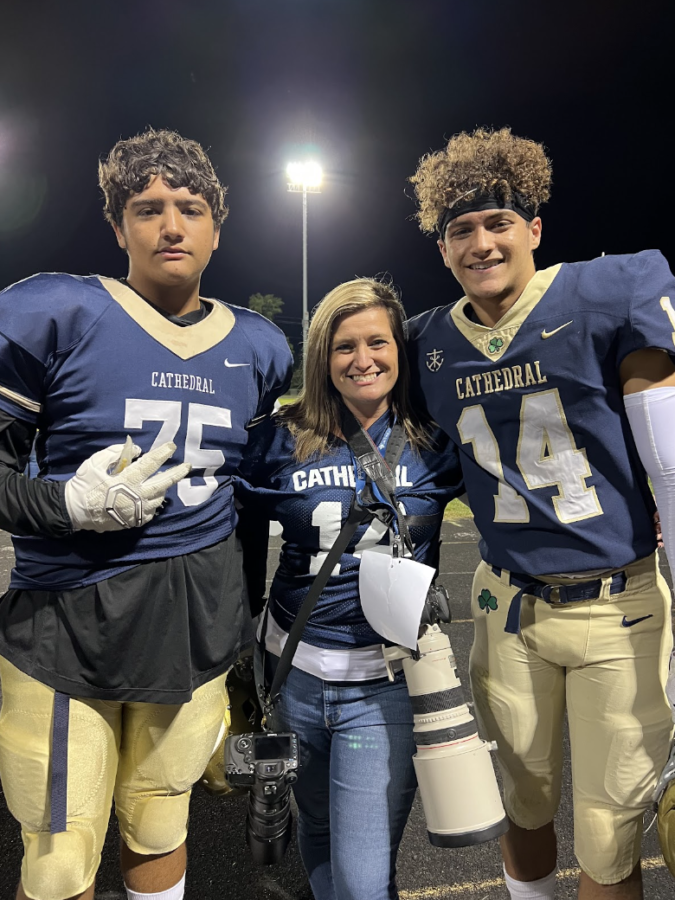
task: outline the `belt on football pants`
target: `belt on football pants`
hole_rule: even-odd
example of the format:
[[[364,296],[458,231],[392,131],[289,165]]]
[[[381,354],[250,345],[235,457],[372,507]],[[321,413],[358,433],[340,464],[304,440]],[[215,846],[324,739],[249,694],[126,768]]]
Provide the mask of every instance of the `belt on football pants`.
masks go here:
[[[518,634],[520,630],[520,622],[522,598],[524,594],[535,596],[554,606],[563,605],[597,599],[600,595],[602,587],[602,578],[589,581],[562,585],[547,584],[531,576],[510,572],[509,579],[510,585],[519,588],[511,602],[506,620],[505,633]],[[623,593],[626,589],[627,577],[625,571],[620,571],[611,576],[610,587],[610,595]],[[502,568],[491,566],[492,573],[501,578]]]

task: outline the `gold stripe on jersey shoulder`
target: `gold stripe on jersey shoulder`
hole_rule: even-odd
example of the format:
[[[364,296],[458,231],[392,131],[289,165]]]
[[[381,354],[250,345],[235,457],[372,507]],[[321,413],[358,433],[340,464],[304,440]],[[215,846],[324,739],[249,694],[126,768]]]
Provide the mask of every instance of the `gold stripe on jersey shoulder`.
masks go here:
[[[212,309],[204,319],[192,325],[183,327],[169,321],[127,286],[115,279],[99,276],[102,285],[127,314],[149,335],[181,359],[186,360],[211,349],[227,337],[234,326],[235,320],[233,313],[222,304],[214,301],[205,301],[212,305]]]
[[[519,298],[493,328],[472,321],[464,314],[464,306],[470,301],[464,296],[451,310],[451,317],[458,329],[467,340],[488,359],[496,361],[504,354],[521,326],[537,305],[556,277],[562,264],[558,264],[549,268],[536,272]]]
[[[4,396],[18,405],[34,413],[40,413],[42,409],[42,405],[25,397],[8,388],[4,387],[0,384],[0,395]]]

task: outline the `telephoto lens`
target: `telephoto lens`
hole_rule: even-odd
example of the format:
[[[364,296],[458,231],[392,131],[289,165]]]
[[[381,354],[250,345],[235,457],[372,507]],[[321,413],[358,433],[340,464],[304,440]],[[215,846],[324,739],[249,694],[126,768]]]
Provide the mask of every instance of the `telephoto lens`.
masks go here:
[[[229,786],[249,790],[246,830],[246,837],[254,862],[264,865],[276,864],[281,861],[290,839],[292,822],[290,801],[292,784],[297,780],[297,770],[300,764],[297,735],[289,733],[251,733],[227,736],[224,747],[224,773]]]
[[[290,840],[292,821],[290,800],[291,790],[288,781],[289,773],[283,778],[279,779],[280,772],[274,770],[268,781],[263,773],[251,788],[247,814],[246,839],[255,863],[265,865],[275,864],[281,861]],[[268,768],[273,769],[279,767],[277,763],[260,763],[258,769]],[[294,781],[296,776],[292,773]]]
[[[430,842],[435,846],[449,848],[464,847],[493,839],[508,831],[508,822],[502,804],[489,751],[492,747],[479,737],[475,721],[465,702],[448,636],[435,623],[421,627],[416,651],[396,646],[383,648],[391,679],[391,661],[401,659],[414,714],[414,735],[417,751],[413,759],[425,815]]]

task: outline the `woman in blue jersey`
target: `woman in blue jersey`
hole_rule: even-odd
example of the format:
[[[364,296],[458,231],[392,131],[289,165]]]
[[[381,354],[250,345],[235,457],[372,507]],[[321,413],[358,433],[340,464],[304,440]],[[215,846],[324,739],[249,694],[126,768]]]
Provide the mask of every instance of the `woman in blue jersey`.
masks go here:
[[[396,469],[396,500],[404,510],[418,561],[437,567],[440,527],[445,504],[458,493],[459,474],[454,450],[422,425],[407,400],[408,370],[404,347],[404,310],[392,287],[369,278],[338,285],[316,308],[308,333],[304,389],[298,400],[252,429],[241,490],[243,502],[283,525],[283,548],[270,592],[264,639],[267,655],[274,669],[298,610],[349,514],[355,491],[354,458],[340,428],[346,407],[383,452],[394,421],[403,425],[406,441]],[[358,572],[362,551],[377,546],[386,553],[391,538],[388,527],[376,519],[360,526],[331,575],[305,627],[289,675],[282,688],[276,725],[299,735],[302,767],[294,792],[299,809],[298,840],[316,900],[387,900],[398,897],[395,879],[396,854],[415,794],[413,717],[402,671],[390,683],[382,654],[383,637],[374,632],[364,616],[359,599]]]

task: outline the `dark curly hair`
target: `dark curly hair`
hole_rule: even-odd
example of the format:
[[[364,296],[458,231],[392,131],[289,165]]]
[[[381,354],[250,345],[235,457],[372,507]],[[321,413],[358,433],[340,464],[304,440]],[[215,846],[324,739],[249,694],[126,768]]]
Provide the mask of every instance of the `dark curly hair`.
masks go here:
[[[475,188],[482,194],[494,194],[503,202],[509,202],[515,193],[519,194],[536,214],[541,204],[549,200],[551,180],[551,164],[541,144],[512,134],[509,127],[495,131],[479,127],[471,134],[464,132],[454,135],[443,150],[427,154],[421,158],[416,173],[408,180],[413,184],[418,207],[416,217],[423,232],[433,232],[444,209]]]
[[[149,127],[145,132],[128,139],[118,141],[111,150],[106,160],[98,162],[99,183],[105,198],[104,215],[108,222],[121,225],[124,206],[131,195],[141,193],[147,186],[152,176],[159,175],[173,188],[187,187],[191,193],[202,195],[210,207],[215,225],[220,226],[228,214],[225,199],[226,190],[220,182],[208,157],[198,142],[184,138],[175,131],[167,130],[155,130]]]

